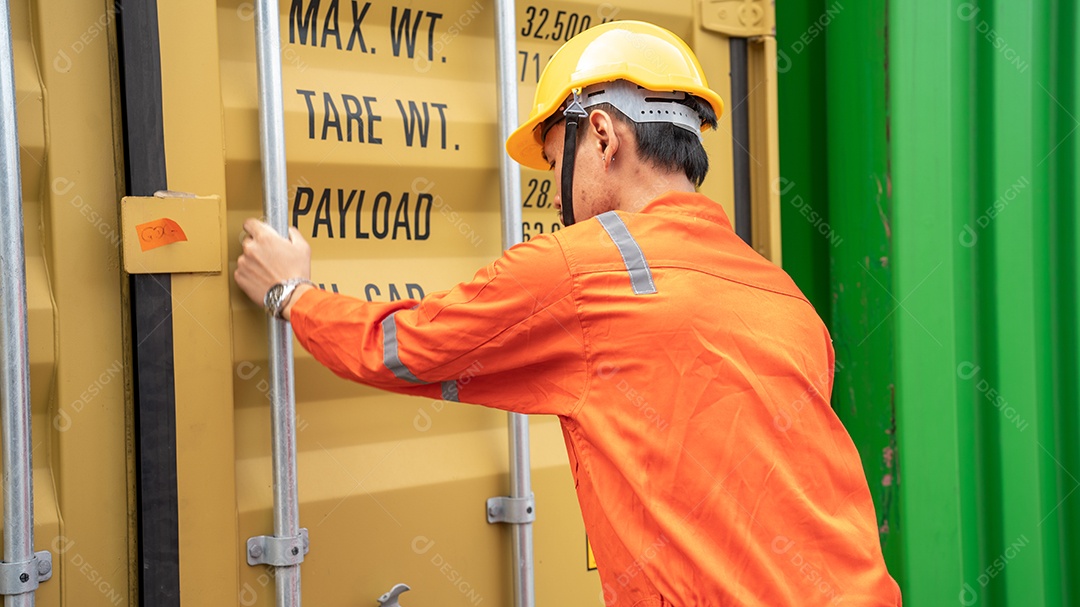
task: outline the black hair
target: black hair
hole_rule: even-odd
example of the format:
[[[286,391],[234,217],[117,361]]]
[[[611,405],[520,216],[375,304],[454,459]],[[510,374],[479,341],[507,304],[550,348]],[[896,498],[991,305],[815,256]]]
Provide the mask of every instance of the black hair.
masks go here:
[[[673,172],[681,170],[691,182],[698,186],[703,183],[709,168],[708,157],[699,139],[698,135],[672,123],[653,122],[649,123],[638,123],[631,120],[610,103],[602,103],[587,109],[590,113],[595,110],[603,110],[633,129],[639,156],[656,168]],[[688,95],[682,103],[695,110],[700,117],[702,126],[716,128],[718,123],[715,111],[707,101],[692,95]],[[587,130],[581,129],[582,135]]]

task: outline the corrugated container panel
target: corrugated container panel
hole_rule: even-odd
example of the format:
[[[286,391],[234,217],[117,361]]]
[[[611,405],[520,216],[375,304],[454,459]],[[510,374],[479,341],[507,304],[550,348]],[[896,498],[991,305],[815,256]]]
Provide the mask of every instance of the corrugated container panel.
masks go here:
[[[901,516],[908,559],[907,597],[913,604],[1072,605],[1079,601],[1077,543],[1080,517],[1077,368],[1077,169],[1076,10],[1074,3],[1044,1],[1025,3],[994,2],[953,5],[925,2],[890,4],[890,98],[895,219],[898,359],[897,413],[901,478]]]
[[[780,163],[780,180],[777,185],[781,198],[781,219],[783,234],[783,265],[826,323],[831,326],[830,243],[817,229],[822,225],[827,225],[830,217],[828,190],[828,145],[825,89],[822,85],[826,76],[826,39],[829,29],[822,31],[818,23],[825,14],[826,0],[809,0],[805,2],[781,2],[777,12],[777,76],[779,89]],[[815,35],[809,35],[813,26]]]
[[[1077,153],[1076,4],[1050,1],[1030,3],[897,3],[853,6],[837,2],[778,7],[785,265],[820,309],[829,306],[838,362],[834,404],[860,449],[876,501],[886,558],[912,604],[1071,605],[1077,602],[1080,455],[1076,443],[1080,405],[1077,383]],[[894,410],[884,391],[895,382],[895,428],[882,449]],[[818,233],[826,224],[840,242]],[[868,411],[876,418],[867,426],[858,419]]]
[[[896,299],[892,285],[892,193],[889,170],[887,95],[887,21],[883,2],[853,4],[834,0],[779,6],[778,30],[781,132],[781,192],[784,235],[784,266],[830,326],[836,357],[832,405],[858,448],[875,505],[882,548],[891,573],[900,582],[904,576],[898,489],[901,478],[896,455],[897,439],[894,408]]]
[[[892,288],[892,191],[889,172],[886,61],[886,11],[883,3],[831,3],[827,4],[814,23],[829,32],[824,41],[828,66],[826,72],[828,184],[828,222],[816,225],[817,236],[828,243],[832,262],[829,266],[832,296],[831,332],[836,353],[836,373],[833,390],[833,406],[859,448],[865,473],[875,502],[880,542],[893,576],[903,578],[902,533],[898,511],[898,471],[894,397],[894,319],[899,301]]]
[[[36,590],[38,605],[83,604],[117,605],[129,600],[131,578],[127,415],[125,394],[128,378],[125,360],[117,204],[116,141],[114,127],[110,29],[116,13],[104,3],[15,1],[10,3],[25,240],[34,502],[34,550],[52,553],[53,577]]]
[[[492,4],[488,1],[351,3],[282,0],[280,6],[290,218],[314,249],[313,279],[325,288],[372,300],[415,299],[465,280],[501,252]],[[295,350],[301,525],[310,531],[311,551],[302,565],[305,600],[318,604],[369,604],[399,581],[412,585],[406,604],[470,605],[511,603],[511,562],[506,529],[486,523],[485,500],[507,492],[506,416],[498,411],[387,394],[337,379],[297,346]],[[172,320],[175,335],[181,592],[185,603],[270,605],[274,581],[266,568],[247,567],[242,549],[246,538],[271,532],[271,469],[264,313],[249,303],[227,276],[173,275],[173,298],[185,306]],[[227,215],[225,261],[232,265],[240,251],[241,221],[262,211],[257,121],[254,11],[251,3],[223,1],[216,4],[160,3],[162,98],[169,189],[223,197]],[[603,605],[598,575],[586,565],[586,541],[557,419],[532,419],[533,482],[538,504],[535,531],[538,604]],[[526,115],[539,71],[560,44],[582,28],[616,18],[649,20],[701,45],[717,45],[724,37],[698,29],[700,3],[685,0],[660,6],[649,2],[517,2],[521,114]],[[550,173],[522,170],[525,238],[557,229]],[[730,200],[730,128],[712,136],[709,145],[721,152],[710,187],[719,199]],[[719,90],[727,90],[728,57],[702,56]]]

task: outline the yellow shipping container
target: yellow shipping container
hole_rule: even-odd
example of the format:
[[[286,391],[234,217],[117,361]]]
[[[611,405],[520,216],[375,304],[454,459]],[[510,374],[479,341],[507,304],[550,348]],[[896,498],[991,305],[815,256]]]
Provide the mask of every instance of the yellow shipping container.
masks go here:
[[[37,591],[38,605],[274,605],[273,569],[246,564],[246,539],[272,533],[269,374],[265,313],[251,305],[231,280],[244,218],[262,214],[254,7],[250,2],[165,0],[141,4],[63,0],[13,0],[11,7],[24,206],[34,451],[35,549],[52,552],[54,573]],[[324,288],[372,300],[418,298],[466,279],[501,252],[493,0],[395,1],[279,0],[289,217],[314,248],[313,279]],[[301,567],[304,599],[310,605],[371,605],[397,582],[408,583],[405,605],[511,605],[513,593],[508,529],[486,522],[485,500],[508,492],[506,415],[481,407],[397,396],[338,380],[297,346],[295,369],[300,524],[309,531],[310,550]],[[563,41],[587,27],[615,19],[647,20],[676,32],[696,49],[713,86],[732,109],[706,141],[714,167],[702,190],[734,212],[736,156],[747,156],[754,247],[779,262],[774,21],[771,2],[698,0],[545,2],[524,0],[516,4],[520,113],[526,115],[542,66]],[[590,560],[557,418],[533,418],[531,428],[537,605],[603,606],[599,578]],[[522,170],[523,239],[558,229],[550,173]],[[748,100],[732,99],[730,36],[748,38]],[[749,140],[733,143],[731,118],[744,110],[749,121]],[[171,227],[182,228],[184,238],[167,246],[152,246]]]

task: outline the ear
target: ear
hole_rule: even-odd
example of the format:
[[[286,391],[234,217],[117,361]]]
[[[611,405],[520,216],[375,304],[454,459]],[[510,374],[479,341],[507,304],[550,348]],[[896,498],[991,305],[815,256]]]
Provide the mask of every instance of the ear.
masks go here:
[[[595,139],[598,153],[602,156],[605,169],[609,167],[620,146],[620,138],[616,130],[616,125],[611,115],[603,110],[595,110],[589,114],[589,124],[591,133]]]

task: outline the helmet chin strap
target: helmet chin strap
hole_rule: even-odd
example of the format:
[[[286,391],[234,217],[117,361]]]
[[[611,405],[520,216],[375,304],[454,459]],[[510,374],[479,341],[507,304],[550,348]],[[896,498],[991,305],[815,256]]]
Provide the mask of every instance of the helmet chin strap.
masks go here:
[[[575,219],[573,207],[573,178],[577,141],[577,133],[581,120],[589,116],[580,103],[580,91],[576,89],[573,93],[574,97],[563,113],[566,119],[561,180],[561,216],[564,227],[569,227],[575,223]]]

